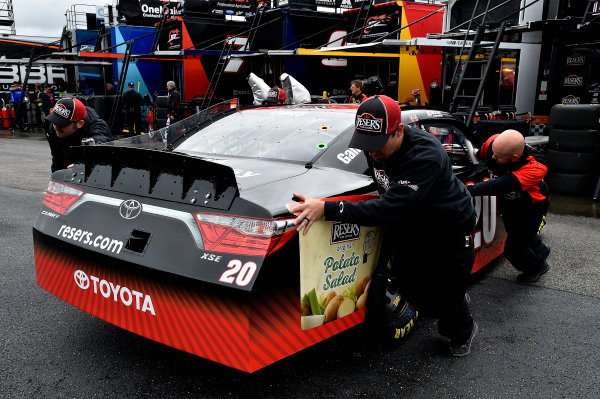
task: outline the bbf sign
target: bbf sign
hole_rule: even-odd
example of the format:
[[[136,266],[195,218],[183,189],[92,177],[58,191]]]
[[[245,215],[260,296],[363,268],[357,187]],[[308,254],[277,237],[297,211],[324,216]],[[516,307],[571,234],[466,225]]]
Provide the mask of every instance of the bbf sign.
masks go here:
[[[37,83],[42,84],[54,84],[58,78],[63,81],[67,81],[65,70],[63,66],[41,65],[35,65],[31,67],[29,75],[28,84],[33,84]],[[9,64],[0,66],[0,84],[11,84],[14,82],[22,82],[26,75],[27,69],[26,65]]]

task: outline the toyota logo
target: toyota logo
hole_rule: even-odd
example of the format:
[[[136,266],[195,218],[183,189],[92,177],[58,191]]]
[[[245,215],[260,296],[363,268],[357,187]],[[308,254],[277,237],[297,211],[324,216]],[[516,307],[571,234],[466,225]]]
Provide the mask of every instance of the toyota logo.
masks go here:
[[[90,281],[86,273],[81,270],[77,270],[74,274],[74,279],[76,283],[80,288],[85,290],[89,287],[90,283]]]
[[[132,219],[136,218],[140,214],[142,210],[142,206],[140,202],[136,200],[131,199],[123,201],[120,205],[119,212],[122,218],[128,219]]]

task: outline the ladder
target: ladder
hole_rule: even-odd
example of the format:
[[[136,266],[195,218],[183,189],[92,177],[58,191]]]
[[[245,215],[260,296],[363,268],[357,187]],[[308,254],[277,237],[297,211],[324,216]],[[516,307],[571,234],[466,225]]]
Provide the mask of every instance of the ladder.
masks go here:
[[[596,0],[588,0],[588,3],[582,19],[582,23],[585,24],[592,22],[595,19],[600,15],[600,1]],[[589,16],[589,21],[588,19]]]
[[[211,79],[200,108],[202,110],[209,106],[214,96],[217,85],[224,70],[230,58],[231,53],[235,39],[235,36],[226,38],[224,43],[223,48],[219,57],[217,64],[211,77]]]
[[[363,0],[359,11],[350,37],[348,41],[354,43],[359,43],[362,38],[363,33],[365,29],[369,13],[373,0]]]
[[[472,43],[468,47],[466,43],[471,31],[467,31],[459,56],[458,62],[453,75],[452,81],[455,80],[463,56],[463,52],[468,49],[469,53],[466,59],[459,77],[452,101],[450,105],[450,113],[456,113],[460,105],[465,111],[462,115],[466,117],[465,122],[468,126],[472,126],[474,117],[479,103],[483,94],[484,88],[492,70],[492,64],[497,53],[506,25],[506,21],[501,22],[500,26],[497,30],[495,39],[493,43],[483,43],[487,27],[486,18],[489,10],[490,0],[488,0],[485,11]],[[483,73],[480,71],[484,65]],[[473,14],[475,16],[475,8]]]
[[[246,50],[249,51],[251,50],[251,46],[255,37],[257,29],[260,25],[261,20],[266,8],[266,3],[261,3],[258,7],[251,26],[246,45]]]
[[[169,17],[169,9],[166,7],[164,7],[163,10],[160,20],[158,24],[157,29],[152,45],[151,49],[151,53],[153,53],[157,51],[161,33],[164,26],[164,25]]]
[[[215,94],[216,88],[230,58],[234,43],[237,36],[232,36],[227,38],[226,38],[219,58],[203,100],[200,107],[200,110],[204,109],[209,106]],[[266,9],[266,4],[260,4],[258,7],[251,26],[246,44],[244,50],[250,50],[257,31],[260,26],[261,19]]]
[[[132,51],[134,40],[130,40],[126,42],[126,49],[125,51],[118,83],[117,88],[117,94],[113,103],[113,106],[110,114],[109,125],[111,132],[113,131],[114,122],[115,122],[117,114],[120,110],[122,103],[122,99],[123,89],[126,83],[126,79],[129,66],[131,59]]]

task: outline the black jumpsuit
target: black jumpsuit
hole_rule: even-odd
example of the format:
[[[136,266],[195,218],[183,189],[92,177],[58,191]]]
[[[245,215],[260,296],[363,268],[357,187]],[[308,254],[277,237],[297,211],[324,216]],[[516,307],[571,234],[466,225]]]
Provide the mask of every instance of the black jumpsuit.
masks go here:
[[[522,157],[515,163],[507,165],[499,165],[493,158],[493,143],[498,135],[493,135],[484,143],[477,156],[486,162],[490,171],[497,178],[466,187],[473,196],[486,195],[493,195],[497,196],[507,234],[504,252],[505,256],[517,270],[527,273],[534,272],[542,268],[549,250],[541,241],[539,234],[545,223],[545,219],[549,206],[549,200],[546,184],[543,180],[547,172],[547,167],[539,162],[532,156],[530,147],[526,145]]]
[[[449,159],[440,142],[432,135],[424,131],[406,126],[404,132],[404,138],[400,149],[380,164],[367,156],[370,169],[380,194],[378,199],[353,203],[347,201],[325,202],[325,219],[367,225],[383,225],[385,229],[385,240],[387,248],[393,252],[393,264],[392,271],[399,279],[401,294],[420,311],[439,319],[438,329],[441,334],[450,338],[453,344],[462,344],[468,339],[473,328],[473,322],[468,304],[465,299],[466,279],[473,265],[474,253],[472,240],[475,224],[475,214],[471,197],[464,186],[453,173]]]

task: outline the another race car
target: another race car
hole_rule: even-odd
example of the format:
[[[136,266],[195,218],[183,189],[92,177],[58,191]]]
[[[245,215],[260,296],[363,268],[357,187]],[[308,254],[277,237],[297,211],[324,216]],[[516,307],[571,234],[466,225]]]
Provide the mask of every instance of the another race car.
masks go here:
[[[356,105],[312,104],[239,109],[235,104],[221,103],[162,130],[105,145],[76,147],[74,167],[53,173],[42,208],[33,229],[38,284],[52,294],[93,315],[132,332],[176,348],[250,373],[358,324],[365,320],[365,310],[358,298],[368,290],[367,278],[361,278],[336,293],[344,310],[327,318],[324,306],[332,300],[317,291],[300,292],[300,242],[286,205],[292,201],[292,192],[301,191],[316,198],[370,199],[375,195],[373,181],[367,174],[366,156],[358,150],[347,148],[354,129]],[[447,113],[433,110],[403,108],[402,123],[419,127],[435,135],[446,149],[457,176],[464,182],[479,182],[488,176],[487,168],[475,159],[472,145],[478,141],[461,121]],[[478,216],[474,273],[502,253],[505,233],[497,214],[495,197],[478,197],[473,199]],[[336,226],[345,235],[340,242],[351,242],[355,233],[366,240],[362,247],[371,255],[377,243],[371,232],[362,234],[359,226]],[[329,261],[332,268],[351,265],[349,258]],[[303,319],[306,306],[312,307],[309,319]]]

